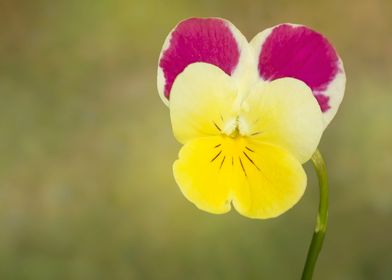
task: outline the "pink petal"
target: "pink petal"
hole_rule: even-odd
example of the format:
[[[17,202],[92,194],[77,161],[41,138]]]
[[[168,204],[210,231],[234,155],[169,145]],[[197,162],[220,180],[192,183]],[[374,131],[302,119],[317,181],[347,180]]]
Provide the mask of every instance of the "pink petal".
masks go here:
[[[159,62],[159,71],[163,71],[163,82],[160,83],[158,75],[158,89],[161,95],[163,94],[166,99],[169,99],[171,88],[176,78],[189,64],[197,62],[203,62],[212,64],[220,68],[229,75],[233,73],[240,59],[240,45],[237,41],[234,32],[235,27],[227,21],[219,18],[190,18],[179,23],[169,35],[163,48]]]
[[[345,76],[342,63],[337,53],[333,47],[324,36],[308,27],[288,24],[282,24],[276,26],[261,33],[252,40],[252,44],[256,47],[258,58],[258,72],[260,77],[264,80],[270,81],[284,77],[292,77],[303,81],[311,88],[320,105],[322,112],[326,114],[326,124],[332,119],[338,108],[343,97],[345,82]]]

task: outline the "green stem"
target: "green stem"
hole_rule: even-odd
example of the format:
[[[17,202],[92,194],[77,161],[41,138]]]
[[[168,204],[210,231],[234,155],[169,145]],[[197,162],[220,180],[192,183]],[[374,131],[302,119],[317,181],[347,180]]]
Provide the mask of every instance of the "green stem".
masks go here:
[[[311,243],[309,248],[305,265],[303,271],[301,280],[308,280],[312,279],[312,277],[319,253],[321,251],[327,227],[328,213],[328,181],[326,167],[324,160],[319,150],[316,150],[311,159],[313,165],[316,171],[319,183],[319,200],[319,208],[314,232]]]

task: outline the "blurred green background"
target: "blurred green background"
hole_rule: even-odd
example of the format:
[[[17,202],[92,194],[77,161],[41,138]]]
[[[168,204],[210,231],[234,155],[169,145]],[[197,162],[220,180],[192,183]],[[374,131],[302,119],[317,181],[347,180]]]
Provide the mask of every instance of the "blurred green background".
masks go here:
[[[172,136],[168,112],[156,92],[156,68],[159,52],[166,35],[179,20],[192,16],[217,16],[229,19],[250,39],[261,30],[281,22],[304,23],[325,34],[334,44],[344,61],[348,79],[346,96],[338,114],[325,133],[320,146],[329,166],[331,188],[330,223],[325,245],[314,278],[331,280],[392,279],[392,2],[387,0],[271,1],[162,1],[104,0],[14,1],[0,1],[0,279],[228,279],[299,279],[314,224],[318,190],[311,165],[305,164],[310,178],[306,195],[295,208],[277,219],[262,221],[246,219],[233,212],[222,216],[209,215],[198,210],[183,197],[173,180],[171,168],[180,146]]]

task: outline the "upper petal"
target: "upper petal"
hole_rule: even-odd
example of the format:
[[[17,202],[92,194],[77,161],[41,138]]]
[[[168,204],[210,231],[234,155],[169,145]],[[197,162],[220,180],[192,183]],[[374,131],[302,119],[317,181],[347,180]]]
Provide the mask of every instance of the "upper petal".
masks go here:
[[[330,122],[336,113],[344,95],[345,85],[346,79],[343,64],[336,51],[324,36],[317,32],[305,26],[289,24],[281,24],[267,29],[255,36],[251,43],[255,54],[258,60],[257,71],[260,77],[264,80],[270,81],[284,77],[292,77],[303,81],[311,88],[323,112],[325,127]]]
[[[233,118],[239,113],[236,105],[237,95],[237,88],[231,77],[226,74],[219,68],[211,64],[201,63],[195,63],[188,66],[177,78],[173,86],[171,94],[171,100],[169,105],[171,121],[174,135],[179,142],[184,143],[194,138],[215,135],[220,135],[224,129],[224,123]]]
[[[279,146],[290,152],[302,163],[308,161],[316,149],[320,140],[323,130],[323,119],[321,111],[315,98],[314,98],[310,89],[306,84],[299,80],[291,78],[281,78],[273,81],[269,83],[259,82],[252,90],[248,97],[243,104],[243,109],[241,116],[249,126],[250,130],[247,134],[263,142],[271,143]]]
[[[236,27],[228,21],[220,18],[189,18],[179,23],[170,33],[166,39],[160,55],[158,69],[158,91],[163,101],[167,104],[171,96],[172,85],[177,77],[189,64],[197,62],[203,62],[212,64],[218,67],[228,75],[233,76],[243,76],[245,71],[249,71],[249,63],[253,61],[249,45],[246,39]]]

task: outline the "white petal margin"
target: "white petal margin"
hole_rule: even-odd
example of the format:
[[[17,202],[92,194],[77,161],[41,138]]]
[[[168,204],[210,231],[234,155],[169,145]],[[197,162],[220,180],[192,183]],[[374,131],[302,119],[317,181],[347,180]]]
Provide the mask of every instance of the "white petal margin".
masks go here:
[[[321,93],[329,98],[330,109],[323,113],[324,130],[327,127],[336,114],[344,96],[345,90],[346,81],[346,77],[344,67],[342,60],[336,50],[335,50],[338,56],[339,61],[338,64],[338,71],[336,75],[333,80],[329,83],[328,87]],[[253,54],[255,61],[256,61],[253,66],[253,71],[257,73],[258,79],[262,80],[259,74],[258,66],[260,53],[264,44],[266,40],[275,28],[281,25],[288,25],[294,27],[305,27],[312,30],[312,29],[304,25],[299,24],[287,23],[284,23],[268,28],[259,33],[250,41],[251,51]]]
[[[324,127],[326,128],[335,116],[339,108],[344,96],[346,83],[346,76],[343,63],[341,58],[339,56],[339,70],[335,78],[331,82],[323,93],[325,95],[329,97],[329,104],[331,108],[327,111],[323,113],[324,118]]]
[[[238,46],[240,53],[239,61],[236,67],[231,76],[234,78],[238,88],[238,93],[241,94],[241,93],[246,94],[247,90],[249,84],[257,80],[257,73],[251,70],[254,68],[255,60],[253,56],[252,50],[247,40],[243,34],[229,21],[225,19],[216,17],[212,17],[211,19],[218,19],[223,21],[229,28]],[[159,95],[164,103],[168,106],[170,101],[165,97],[164,92],[165,85],[166,81],[164,73],[162,69],[159,65],[163,55],[168,48],[170,47],[170,43],[172,36],[173,31],[175,31],[180,23],[189,19],[185,19],[177,24],[170,32],[165,40],[159,56],[157,68],[157,86]]]

